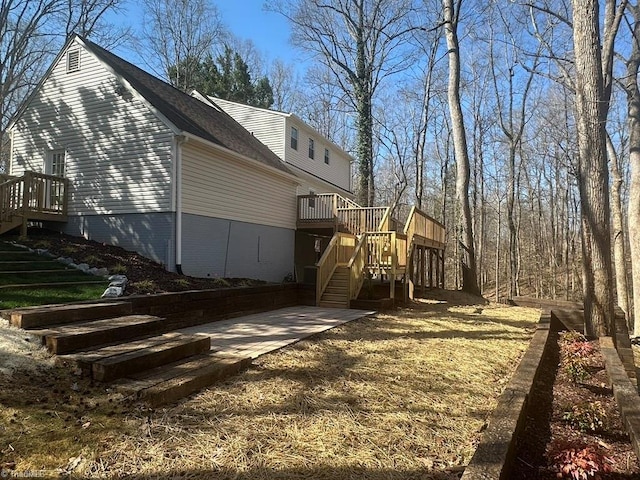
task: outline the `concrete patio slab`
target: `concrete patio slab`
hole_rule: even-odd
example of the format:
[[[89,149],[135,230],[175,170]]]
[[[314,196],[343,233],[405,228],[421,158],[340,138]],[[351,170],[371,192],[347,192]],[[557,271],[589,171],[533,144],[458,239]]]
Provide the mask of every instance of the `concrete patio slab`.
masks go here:
[[[195,334],[205,334],[211,336],[211,350],[226,355],[237,355],[254,359],[261,355],[268,353],[313,335],[360,318],[372,315],[376,311],[364,310],[328,308],[306,306],[296,306],[214,322],[178,330],[180,333]]]

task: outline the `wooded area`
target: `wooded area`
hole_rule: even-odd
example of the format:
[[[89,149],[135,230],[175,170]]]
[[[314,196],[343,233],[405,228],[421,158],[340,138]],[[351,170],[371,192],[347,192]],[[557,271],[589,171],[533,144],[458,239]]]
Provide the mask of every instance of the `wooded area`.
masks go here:
[[[640,95],[637,78],[640,61],[640,13],[638,3],[627,0],[269,0],[265,8],[289,19],[293,45],[307,57],[303,67],[268,57],[258,46],[229,32],[214,0],[144,0],[145,25],[110,25],[108,13],[127,7],[125,0],[0,0],[0,141],[6,145],[4,131],[12,115],[41,78],[68,33],[78,32],[109,48],[131,43],[145,68],[185,90],[195,87],[234,100],[294,113],[354,155],[357,200],[363,205],[393,205],[399,218],[413,203],[448,227],[447,286],[477,292],[497,301],[519,295],[584,300],[591,334],[604,334],[612,330],[614,304],[625,310],[633,333],[640,336],[640,321],[633,332],[633,298],[640,298]]]

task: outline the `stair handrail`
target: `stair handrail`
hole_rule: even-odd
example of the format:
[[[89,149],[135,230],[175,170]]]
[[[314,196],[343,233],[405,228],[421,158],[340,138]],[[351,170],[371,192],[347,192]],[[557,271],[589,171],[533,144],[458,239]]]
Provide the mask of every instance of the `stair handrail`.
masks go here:
[[[317,269],[316,276],[316,304],[319,305],[322,295],[327,287],[338,265],[347,263],[352,254],[352,252],[355,247],[355,236],[350,234],[336,232],[332,238],[320,259],[316,264]]]
[[[366,262],[367,264],[368,250],[367,235],[366,233],[361,236],[353,254],[347,265],[349,273],[348,275],[349,301],[357,298],[364,282]]]
[[[377,231],[387,231],[391,230],[390,225],[389,226],[391,213],[392,208],[388,206],[377,228]]]

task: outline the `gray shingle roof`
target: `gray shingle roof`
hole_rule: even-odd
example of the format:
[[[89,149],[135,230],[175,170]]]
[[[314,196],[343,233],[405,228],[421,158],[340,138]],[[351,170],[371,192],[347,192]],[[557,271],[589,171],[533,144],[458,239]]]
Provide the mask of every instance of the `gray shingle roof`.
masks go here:
[[[79,37],[86,46],[88,50],[108,65],[174,125],[181,130],[282,171],[294,175],[274,153],[219,107],[213,107],[183,92],[86,39]]]

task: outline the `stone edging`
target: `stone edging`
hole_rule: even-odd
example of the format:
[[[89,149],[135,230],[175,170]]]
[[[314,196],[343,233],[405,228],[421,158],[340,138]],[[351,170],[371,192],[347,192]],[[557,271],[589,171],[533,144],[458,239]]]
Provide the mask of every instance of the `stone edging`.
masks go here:
[[[613,389],[613,393],[626,429],[630,437],[636,456],[640,459],[640,397],[637,389],[633,384],[628,375],[618,353],[615,348],[611,337],[600,337],[600,343],[601,351],[604,358],[608,377]]]
[[[528,400],[535,381],[539,373],[539,366],[546,348],[551,322],[551,316],[548,311],[540,315],[538,326],[522,359],[509,383],[499,398],[497,406],[488,420],[488,425],[472,458],[460,480],[496,480],[508,478],[516,451],[517,438],[525,423]]]

